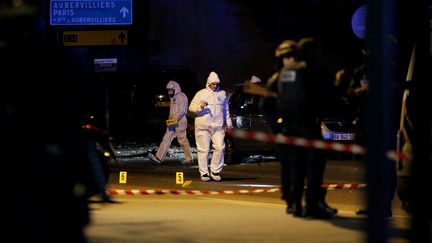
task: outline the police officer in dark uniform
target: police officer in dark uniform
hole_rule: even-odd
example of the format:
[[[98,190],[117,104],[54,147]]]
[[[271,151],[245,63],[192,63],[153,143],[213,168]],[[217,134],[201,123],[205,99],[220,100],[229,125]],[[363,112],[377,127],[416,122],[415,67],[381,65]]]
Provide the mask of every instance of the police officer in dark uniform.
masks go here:
[[[267,97],[262,100],[261,107],[263,113],[270,124],[274,133],[281,133],[285,135],[294,136],[310,139],[316,139],[319,132],[319,126],[317,126],[317,115],[315,111],[314,84],[315,81],[312,74],[312,69],[308,69],[306,62],[300,60],[298,45],[294,40],[286,40],[281,43],[276,50],[275,55],[278,62],[278,70],[267,82],[267,88],[271,91],[277,93],[277,98]],[[329,218],[333,216],[335,211],[323,203],[321,187],[322,181],[322,162],[319,166],[314,164],[317,153],[311,148],[306,148],[283,144],[278,145],[281,167],[281,177],[282,199],[286,201],[287,205],[287,213],[293,213],[294,216],[301,217],[306,215],[317,218]],[[304,180],[307,176],[308,181],[306,195],[306,211],[304,214],[302,201],[304,188]]]
[[[279,154],[281,170],[280,173],[281,187],[282,193],[281,198],[287,203],[287,213],[293,213],[294,209],[294,199],[291,192],[292,188],[292,165],[290,159],[290,155],[288,152],[288,146],[284,144],[276,144]],[[280,74],[279,70],[284,67],[284,58],[288,59],[297,55],[296,48],[297,43],[293,40],[284,40],[275,51],[275,56],[277,60],[276,69],[278,70],[267,80],[266,88],[273,92],[278,93],[278,87],[277,83]],[[278,101],[276,97],[271,96],[267,97],[264,97],[261,101],[260,107],[262,112],[269,124],[273,133],[276,134],[280,133],[284,131],[282,124],[278,122],[280,115],[276,105]],[[293,214],[300,216],[302,213],[302,207],[296,207],[296,212]]]
[[[298,44],[300,60],[306,62],[307,67],[305,70],[305,92],[307,95],[306,110],[309,114],[309,120],[311,123],[312,139],[321,139],[320,123],[324,117],[332,115],[333,107],[337,107],[338,103],[335,87],[332,84],[332,76],[328,70],[318,61],[317,54],[317,44],[314,38],[308,37],[299,40]],[[321,217],[328,217],[329,215],[337,213],[337,209],[330,207],[325,200],[327,189],[320,187],[323,183],[323,179],[326,163],[325,155],[323,150],[315,149],[313,152],[312,160],[309,161],[307,176],[308,187],[313,185],[313,189],[307,191],[306,197],[307,205],[315,205],[307,208],[307,213],[312,216]]]

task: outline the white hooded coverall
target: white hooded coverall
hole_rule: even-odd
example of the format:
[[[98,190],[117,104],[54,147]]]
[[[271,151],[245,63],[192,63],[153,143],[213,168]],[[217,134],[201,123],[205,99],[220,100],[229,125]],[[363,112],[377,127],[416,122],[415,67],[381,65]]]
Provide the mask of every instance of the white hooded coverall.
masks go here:
[[[185,159],[184,160],[185,163],[192,162],[192,155],[190,145],[186,135],[187,124],[187,120],[186,115],[188,107],[188,98],[181,90],[180,86],[177,82],[170,80],[167,85],[167,89],[174,89],[174,96],[170,98],[170,106],[169,119],[176,118],[178,121],[178,127],[172,130],[167,127],[167,129],[165,133],[157,151],[156,156],[162,162],[173,139],[176,137],[184,152]]]
[[[224,155],[225,145],[224,140],[226,127],[232,127],[228,105],[228,102],[225,90],[220,90],[219,86],[214,92],[209,86],[210,83],[220,83],[219,77],[215,72],[211,72],[207,80],[206,87],[197,92],[190,104],[189,109],[192,113],[196,114],[195,123],[195,135],[197,150],[197,155],[200,175],[202,176],[206,174],[209,175],[208,159],[210,143],[212,142],[213,148],[214,149],[210,165],[210,169],[212,173],[220,173],[222,170],[224,162]],[[203,108],[200,106],[204,101],[208,104]]]

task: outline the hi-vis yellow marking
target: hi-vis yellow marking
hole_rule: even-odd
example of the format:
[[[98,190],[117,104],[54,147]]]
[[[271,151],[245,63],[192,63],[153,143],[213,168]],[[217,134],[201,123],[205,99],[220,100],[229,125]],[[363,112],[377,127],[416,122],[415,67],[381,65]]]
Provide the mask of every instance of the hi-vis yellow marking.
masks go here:
[[[176,184],[182,184],[184,183],[184,179],[183,172],[176,172]]]
[[[120,171],[119,176],[119,183],[121,184],[125,184],[127,180],[127,172],[125,171]]]

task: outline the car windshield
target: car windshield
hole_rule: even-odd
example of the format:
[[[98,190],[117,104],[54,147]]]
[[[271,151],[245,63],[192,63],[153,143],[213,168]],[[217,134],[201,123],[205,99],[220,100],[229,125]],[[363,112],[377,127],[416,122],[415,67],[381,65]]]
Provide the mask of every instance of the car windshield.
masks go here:
[[[232,96],[230,100],[230,111],[233,112],[245,112],[258,113],[259,111],[259,104],[261,97],[259,96],[248,94],[241,92],[240,88],[238,88],[238,89]]]

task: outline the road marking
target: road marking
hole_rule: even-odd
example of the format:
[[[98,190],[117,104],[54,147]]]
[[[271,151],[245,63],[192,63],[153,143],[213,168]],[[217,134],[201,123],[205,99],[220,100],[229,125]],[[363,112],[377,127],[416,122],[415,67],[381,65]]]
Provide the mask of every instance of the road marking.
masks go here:
[[[272,203],[267,203],[255,202],[239,200],[222,199],[210,198],[204,197],[203,200],[207,200],[215,202],[224,203],[234,205],[254,206],[260,207],[281,208],[285,208],[286,206],[287,205]]]

